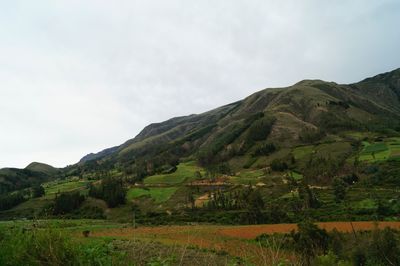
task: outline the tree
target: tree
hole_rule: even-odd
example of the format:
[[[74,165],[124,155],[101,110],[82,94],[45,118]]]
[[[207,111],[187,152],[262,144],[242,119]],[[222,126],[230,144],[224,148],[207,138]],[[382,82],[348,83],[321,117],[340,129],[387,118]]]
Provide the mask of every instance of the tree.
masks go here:
[[[37,185],[32,188],[32,196],[33,198],[37,198],[45,195],[45,190],[42,185]]]
[[[274,171],[283,171],[289,168],[288,167],[288,166],[286,162],[280,159],[274,159],[271,163],[271,169]]]
[[[330,239],[328,233],[323,229],[318,228],[318,226],[308,221],[298,224],[298,232],[291,231],[291,236],[293,240],[296,251],[299,252],[302,257],[305,264],[307,265],[311,265],[311,260],[317,255],[321,253],[325,253],[328,248]]]
[[[95,186],[91,185],[89,192],[89,196],[102,199],[107,202],[108,206],[112,208],[125,203],[126,194],[126,190],[124,187],[121,179],[112,178],[106,178],[102,180],[101,184],[99,186]]]
[[[255,150],[253,156],[267,156],[276,151],[277,148],[276,147],[273,143],[264,143],[266,144],[259,145]]]
[[[78,209],[85,199],[85,197],[78,192],[73,192],[71,193],[63,193],[59,195],[57,193],[55,200],[53,213],[57,215],[60,214],[64,214],[74,211],[72,210]]]
[[[192,192],[189,192],[187,198],[188,203],[193,210],[195,207],[195,200],[194,196]]]
[[[246,138],[249,142],[265,140],[267,138],[271,131],[274,123],[275,123],[276,119],[273,117],[266,116],[253,122],[249,128],[247,134]]]
[[[252,191],[248,198],[248,204],[247,208],[248,214],[248,219],[249,223],[255,224],[259,224],[264,222],[264,217],[262,211],[264,209],[265,205],[260,192],[259,190],[256,190]]]
[[[333,187],[335,199],[336,202],[338,203],[344,200],[346,193],[346,183],[340,178],[335,178],[333,182]]]
[[[202,177],[202,175],[200,171],[195,171],[194,175],[195,179],[201,179]]]
[[[318,208],[321,204],[318,199],[314,193],[307,184],[304,181],[300,183],[299,190],[299,198],[303,200],[304,207],[307,208]]]
[[[1,195],[0,196],[0,211],[10,209],[27,200],[27,198],[25,197],[23,192],[19,191],[18,192]]]

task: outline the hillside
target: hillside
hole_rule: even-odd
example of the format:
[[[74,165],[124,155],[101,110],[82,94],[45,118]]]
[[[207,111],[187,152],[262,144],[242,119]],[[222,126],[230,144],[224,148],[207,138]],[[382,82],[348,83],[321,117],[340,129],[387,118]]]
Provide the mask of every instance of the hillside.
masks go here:
[[[50,165],[42,163],[37,162],[33,162],[29,164],[25,169],[36,172],[45,174],[49,176],[53,176],[58,174],[60,171],[60,170],[55,168]]]
[[[107,161],[132,163],[133,158],[144,156],[148,157],[155,150],[161,149],[165,152],[171,149],[181,149],[185,156],[193,154],[233,132],[238,134],[230,139],[229,143],[223,143],[225,148],[230,144],[237,147],[241,145],[250,126],[252,117],[262,114],[276,118],[270,136],[263,136],[262,140],[269,140],[277,142],[284,146],[292,146],[300,143],[299,138],[302,131],[307,130],[322,130],[330,134],[336,134],[342,131],[350,130],[363,131],[373,131],[398,129],[400,116],[400,69],[391,72],[375,76],[354,84],[344,85],[318,80],[305,80],[285,88],[266,89],[252,95],[241,101],[224,106],[202,114],[175,118],[161,123],[151,124],[144,129],[134,138],[121,145],[84,158],[80,161],[96,160],[101,164],[107,165]]]
[[[42,172],[33,171],[28,169],[4,168],[0,170],[0,194],[21,189],[30,187],[35,184],[42,183],[46,181],[50,180],[51,177],[47,174]]]

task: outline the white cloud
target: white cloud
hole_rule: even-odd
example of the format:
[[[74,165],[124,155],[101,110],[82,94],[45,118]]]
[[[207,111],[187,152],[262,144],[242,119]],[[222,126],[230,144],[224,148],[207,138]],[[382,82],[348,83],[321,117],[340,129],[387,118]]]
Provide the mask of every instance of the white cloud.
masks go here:
[[[22,167],[32,161],[41,161],[59,166],[76,162],[84,154],[119,144],[134,136],[148,123],[161,121],[174,116],[201,112],[242,98],[264,87],[286,86],[305,78],[318,78],[340,82],[352,82],[371,75],[398,67],[400,39],[398,28],[400,17],[400,3],[394,0],[380,1],[320,1],[314,0],[294,1],[190,1],[186,0],[160,1],[25,1],[0,2],[0,167],[11,166]]]

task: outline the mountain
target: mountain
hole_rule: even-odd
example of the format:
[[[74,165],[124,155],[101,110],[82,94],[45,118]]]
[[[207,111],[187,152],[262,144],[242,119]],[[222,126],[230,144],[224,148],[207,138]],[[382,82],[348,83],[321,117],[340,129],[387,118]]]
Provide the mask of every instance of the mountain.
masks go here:
[[[118,146],[116,146],[114,147],[105,149],[97,153],[90,153],[86,155],[80,159],[79,163],[84,163],[88,161],[95,160],[106,156],[111,154],[117,150],[118,148]]]
[[[10,168],[6,168],[0,169],[0,194],[16,190],[27,188],[32,186],[38,184],[51,180],[58,176],[61,172],[60,170],[46,164],[35,162],[33,162],[24,169]]]
[[[36,172],[45,174],[49,176],[56,175],[60,172],[60,170],[51,166],[51,165],[46,164],[37,162],[33,162],[29,164],[25,169]]]
[[[260,91],[240,101],[226,105],[202,114],[174,118],[161,123],[152,124],[143,129],[136,137],[119,146],[82,158],[81,162],[87,162],[91,160],[97,160],[99,164],[124,162],[132,163],[134,158],[148,157],[155,156],[155,152],[167,152],[177,148],[185,156],[192,155],[219,141],[224,141],[222,152],[230,145],[237,148],[245,143],[245,136],[251,129],[251,124],[256,120],[253,116],[261,114],[275,119],[270,135],[262,139],[278,143],[282,146],[289,147],[300,143],[300,134],[307,130],[320,130],[332,135],[347,130],[398,130],[400,114],[400,68],[393,71],[375,76],[354,84],[340,84],[318,80],[304,80],[288,87],[282,88],[271,88]],[[228,136],[234,133],[238,136]],[[222,139],[227,137],[229,141]]]

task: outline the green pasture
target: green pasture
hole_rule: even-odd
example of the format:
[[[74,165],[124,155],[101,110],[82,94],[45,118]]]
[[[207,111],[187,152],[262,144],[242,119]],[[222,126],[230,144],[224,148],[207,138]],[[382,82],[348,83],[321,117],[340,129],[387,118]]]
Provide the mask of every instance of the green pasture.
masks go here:
[[[231,179],[232,182],[236,184],[244,184],[246,185],[250,183],[255,184],[259,181],[258,178],[265,176],[265,175],[262,169],[259,169],[255,170],[242,170],[237,176],[233,176]]]
[[[180,163],[177,167],[177,168],[176,172],[169,174],[163,174],[150,176],[144,179],[144,183],[148,185],[160,184],[173,185],[183,183],[183,182],[193,180],[195,176],[195,172],[200,171],[203,175],[204,173],[200,167],[196,166],[194,162],[186,162],[184,163]]]
[[[292,171],[288,174],[295,179],[297,181],[303,179],[303,175],[294,171]]]
[[[166,187],[164,188],[133,188],[128,191],[126,196],[128,201],[130,201],[134,199],[139,198],[143,196],[148,196],[152,198],[156,203],[161,203],[166,201],[176,192],[178,188],[176,187]]]
[[[49,195],[61,192],[66,192],[78,190],[82,190],[86,188],[87,184],[91,183],[88,181],[75,180],[71,180],[69,181],[55,181],[44,184],[45,192],[46,195]]]
[[[312,145],[308,145],[310,146],[303,146],[297,147],[293,150],[293,154],[296,160],[301,159],[308,155],[313,153],[314,151],[314,146]]]
[[[359,159],[361,161],[367,161],[371,162],[378,161],[382,161],[390,159],[400,158],[400,138],[390,138],[383,142],[372,143],[365,141],[363,143],[363,149],[360,154]]]

